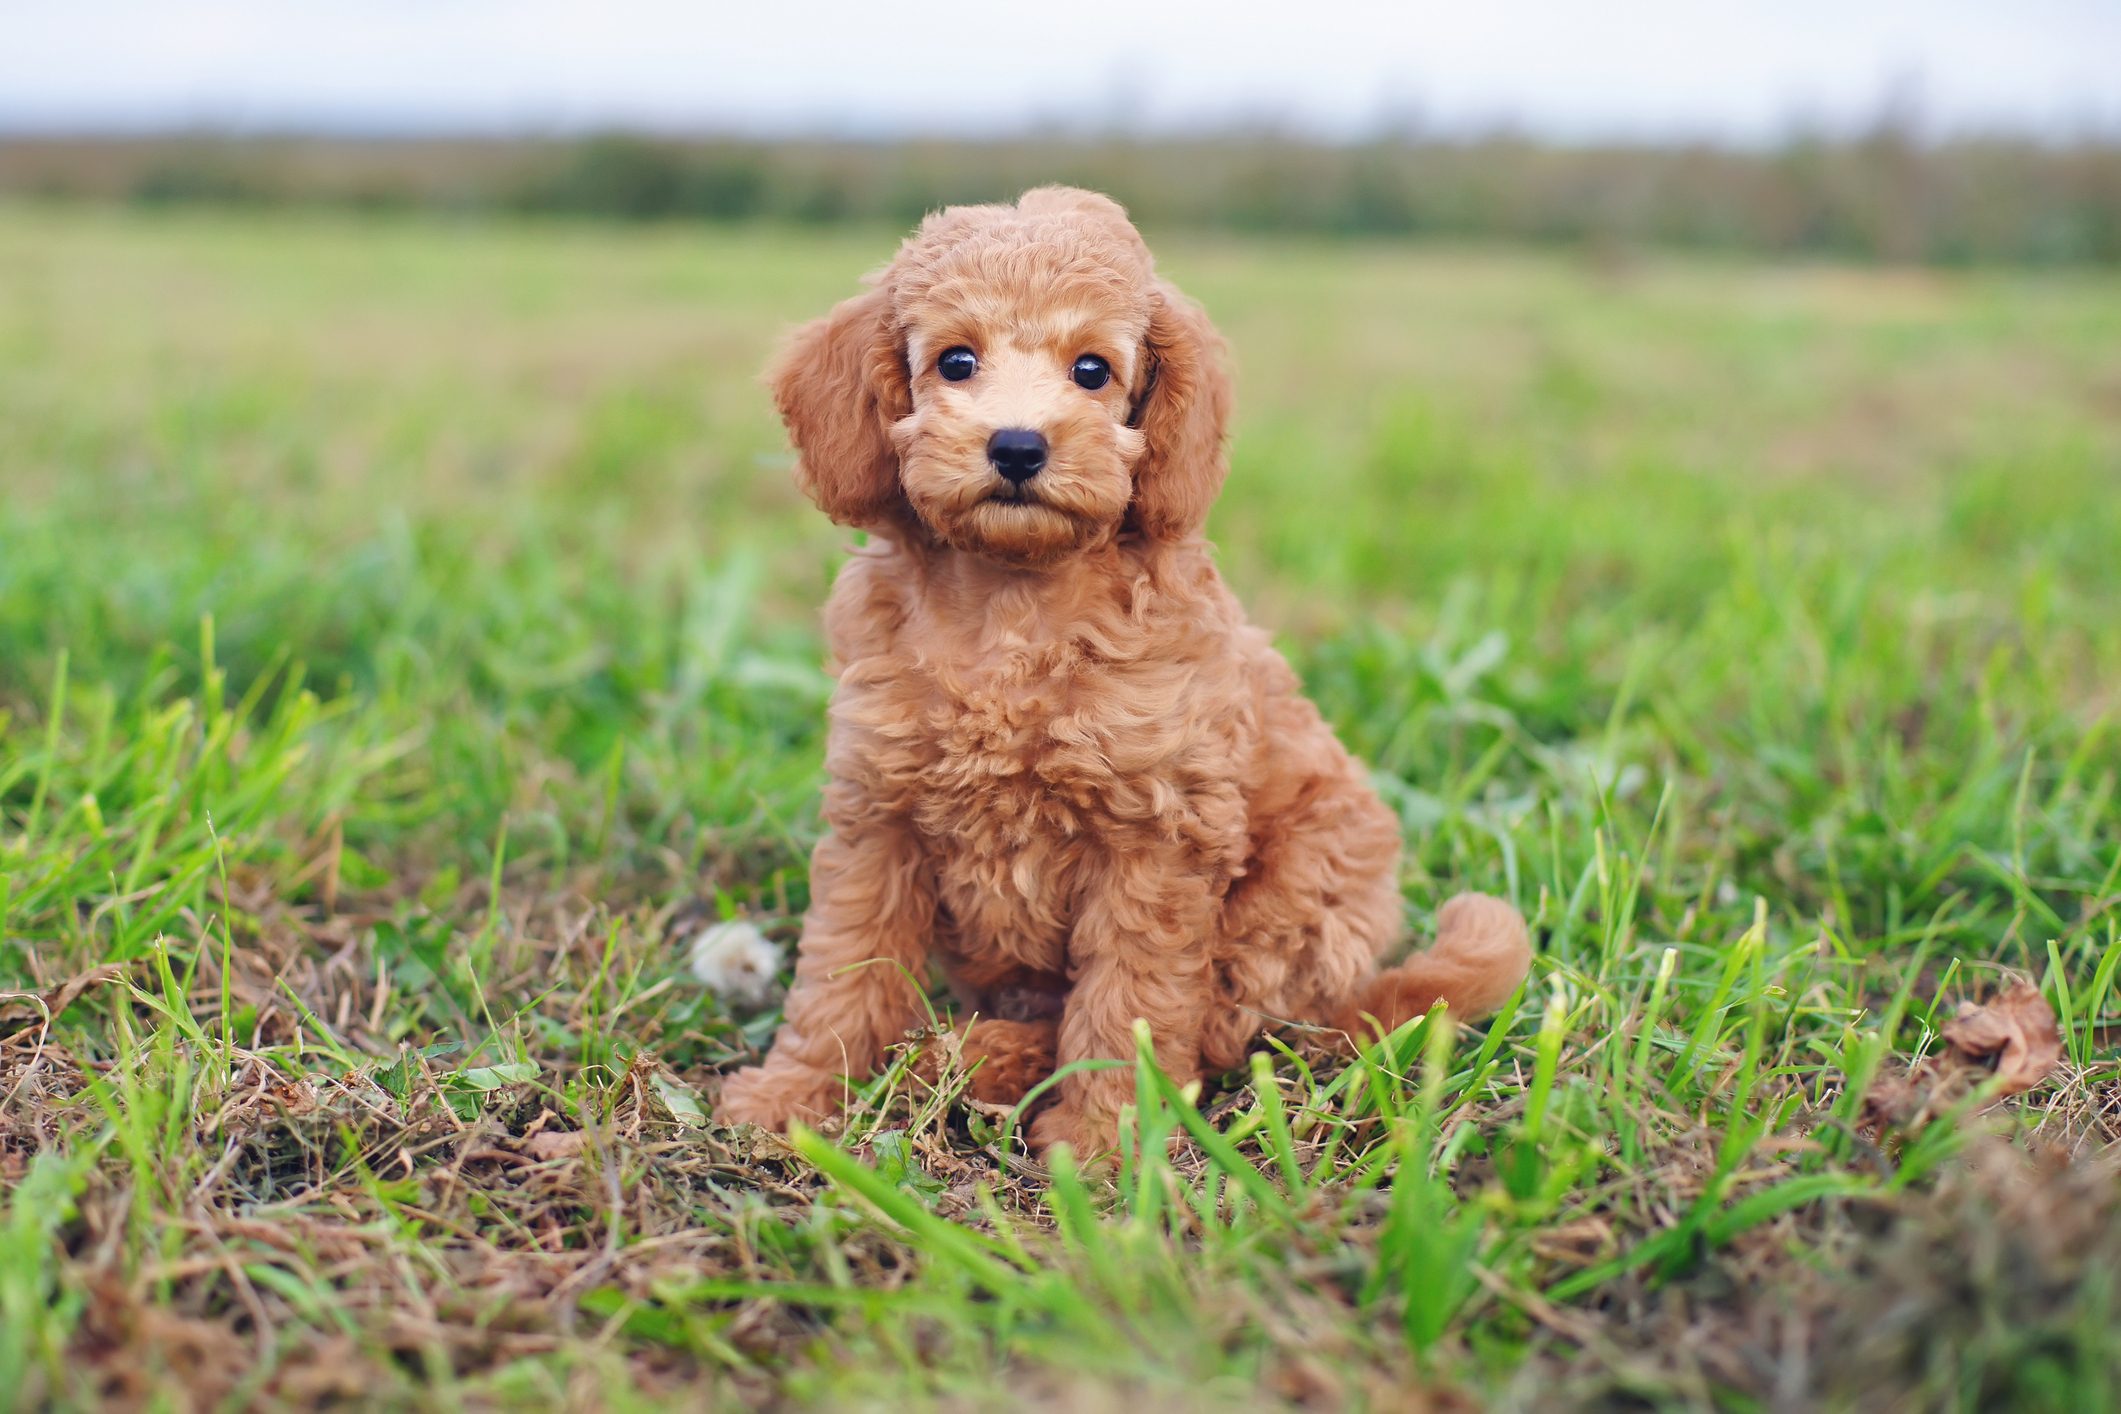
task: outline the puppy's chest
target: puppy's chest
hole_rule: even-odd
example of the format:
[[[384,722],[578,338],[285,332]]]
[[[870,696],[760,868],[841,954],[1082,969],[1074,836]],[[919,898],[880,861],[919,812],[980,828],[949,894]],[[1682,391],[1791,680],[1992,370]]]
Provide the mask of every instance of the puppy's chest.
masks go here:
[[[1154,764],[1113,759],[1114,709],[1128,694],[1125,680],[1065,648],[1003,653],[990,662],[943,667],[922,673],[907,687],[915,714],[898,765],[913,775],[912,815],[925,836],[949,853],[953,846],[980,853],[999,848],[1012,853],[1083,835],[1120,816]]]
[[[866,756],[877,777],[872,786],[896,802],[919,832],[944,904],[968,946],[997,946],[1035,965],[1056,965],[1083,885],[1102,856],[1172,834],[1188,809],[1167,727],[1180,705],[1160,674],[1132,672],[1096,661],[1071,646],[1001,652],[980,661],[925,665],[878,683],[860,713],[871,734]]]

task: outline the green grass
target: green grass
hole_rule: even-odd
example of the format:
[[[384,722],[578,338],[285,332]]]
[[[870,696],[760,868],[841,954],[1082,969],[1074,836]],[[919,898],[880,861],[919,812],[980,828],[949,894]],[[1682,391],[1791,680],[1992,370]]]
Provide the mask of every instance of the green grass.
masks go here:
[[[787,1144],[712,1124],[715,1079],[771,1033],[690,984],[665,923],[695,897],[792,940],[804,902],[826,700],[814,619],[843,537],[799,501],[757,372],[780,329],[825,307],[889,251],[890,232],[698,231],[0,208],[0,1385],[28,1401],[302,1405],[337,1396],[411,1406],[806,1402],[1402,1406],[1421,1391],[1512,1405],[2099,1407],[2121,1382],[2116,970],[2121,946],[2121,277],[1661,262],[1612,269],[1501,251],[1157,240],[1165,265],[1223,324],[1241,371],[1233,476],[1211,523],[1228,574],[1405,819],[1410,922],[1460,887],[1507,893],[1533,918],[1541,957],[1518,1005],[1472,1029],[1420,1021],[1350,1065],[1291,1035],[1194,1094],[1139,1065],[1136,1131],[1116,1177],[1029,1166],[1011,1124],[888,1071],[838,1135]],[[2064,1020],[2068,1058],[2050,1085],[2003,1105],[1880,1130],[1865,1091],[1935,1046],[1938,1024],[2014,968],[2040,982]]]

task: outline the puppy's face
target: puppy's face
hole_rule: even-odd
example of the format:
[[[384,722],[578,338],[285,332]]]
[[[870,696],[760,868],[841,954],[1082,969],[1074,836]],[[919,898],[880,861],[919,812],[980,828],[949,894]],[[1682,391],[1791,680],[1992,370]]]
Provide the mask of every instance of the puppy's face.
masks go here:
[[[912,411],[889,429],[904,496],[923,525],[942,543],[1012,562],[1041,564],[1116,531],[1126,514],[1146,441],[1129,423],[1150,319],[1147,287],[1094,263],[1084,268],[1081,253],[1050,242],[957,248],[942,264],[942,277],[904,302]]]
[[[1218,362],[1219,342],[1202,315],[1155,275],[1146,249],[1118,206],[1091,193],[1041,188],[1015,206],[955,208],[928,219],[875,286],[797,334],[774,374],[776,399],[800,452],[799,480],[836,520],[1017,565],[1044,565],[1125,531],[1174,540],[1196,532],[1223,474],[1221,440],[1228,395]]]

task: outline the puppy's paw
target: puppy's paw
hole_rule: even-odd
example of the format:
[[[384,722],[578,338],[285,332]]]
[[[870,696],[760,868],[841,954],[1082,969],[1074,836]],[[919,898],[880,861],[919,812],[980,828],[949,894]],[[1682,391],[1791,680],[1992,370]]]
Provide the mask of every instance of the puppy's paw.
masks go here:
[[[740,1070],[727,1078],[716,1103],[714,1117],[724,1125],[754,1124],[767,1129],[784,1130],[797,1121],[813,1126],[837,1111],[843,1083],[836,1076],[802,1067],[769,1063]]]
[[[1071,1149],[1075,1163],[1081,1168],[1102,1168],[1117,1162],[1117,1119],[1099,1120],[1085,1113],[1079,1106],[1064,1101],[1038,1114],[1030,1127],[1030,1141],[1033,1151],[1044,1157],[1058,1144],[1066,1143]]]
[[[980,1019],[954,1035],[932,1037],[914,1062],[913,1074],[930,1085],[941,1085],[953,1054],[970,1073],[962,1090],[966,1097],[989,1106],[1015,1106],[1051,1075],[1056,1066],[1057,1023],[1051,1020],[1031,1021]]]

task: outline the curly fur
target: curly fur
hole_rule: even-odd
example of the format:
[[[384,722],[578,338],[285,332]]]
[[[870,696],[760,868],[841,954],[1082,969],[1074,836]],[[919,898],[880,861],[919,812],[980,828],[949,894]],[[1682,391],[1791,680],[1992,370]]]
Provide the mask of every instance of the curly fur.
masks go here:
[[[812,861],[812,896],[783,1025],[764,1063],[730,1077],[719,1102],[722,1119],[774,1125],[822,1118],[924,1013],[919,981],[938,963],[966,1008],[996,1022],[967,1036],[992,1071],[982,1094],[1021,1092],[1059,1063],[1132,1054],[1134,1019],[1147,1019],[1161,1064],[1180,1078],[1233,1067],[1270,1020],[1388,1028],[1442,1001],[1461,1012],[1493,1008],[1514,991],[1530,964],[1525,926],[1509,904],[1470,894],[1446,904],[1434,948],[1382,973],[1378,961],[1402,934],[1398,823],[1218,576],[1200,529],[1223,480],[1230,391],[1219,338],[1201,310],[1156,276],[1148,251],[1118,205],[1090,192],[1044,187],[1011,206],[956,207],[930,217],[866,291],[794,334],[770,378],[799,457],[798,482],[831,518],[872,533],[843,568],[825,614],[839,684],[831,707],[824,836]],[[1132,1081],[1122,1071],[1067,1075],[1033,1129],[1033,1143],[1109,1151]],[[989,433],[1005,426],[1043,430],[1052,458],[1018,498],[984,456]],[[978,352],[979,373],[954,385],[935,372],[938,354],[960,344]],[[1105,389],[1085,392],[1068,375],[1083,353],[1104,356],[1115,374]]]

